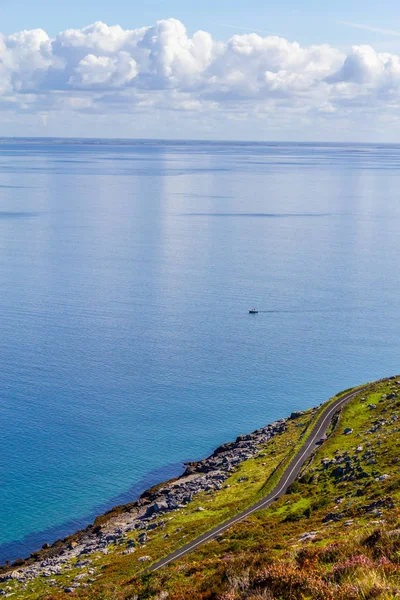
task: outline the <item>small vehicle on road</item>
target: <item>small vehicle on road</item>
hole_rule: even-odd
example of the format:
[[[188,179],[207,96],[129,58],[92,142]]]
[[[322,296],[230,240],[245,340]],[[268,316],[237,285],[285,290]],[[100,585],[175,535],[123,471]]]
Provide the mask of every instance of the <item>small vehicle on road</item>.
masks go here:
[[[327,438],[328,437],[324,436],[321,438],[316,443],[316,445],[320,446],[324,444],[327,440]]]

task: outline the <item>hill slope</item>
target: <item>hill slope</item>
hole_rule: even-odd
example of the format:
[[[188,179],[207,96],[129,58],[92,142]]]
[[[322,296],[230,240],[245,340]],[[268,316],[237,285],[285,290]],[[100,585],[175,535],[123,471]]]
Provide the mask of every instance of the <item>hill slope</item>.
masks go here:
[[[318,413],[317,408],[279,422],[271,436],[245,436],[236,442],[243,459],[236,464],[230,463],[219,483],[197,491],[189,500],[170,511],[152,512],[140,521],[145,527],[137,527],[114,538],[105,548],[69,558],[67,549],[74,545],[74,537],[59,543],[57,557],[67,557],[60,568],[51,573],[52,559],[51,549],[30,562],[41,565],[41,576],[30,579],[22,575],[29,566],[14,565],[12,574],[5,574],[0,589],[16,598],[45,599],[71,598],[127,600],[132,598],[213,599],[229,600],[273,598],[288,599],[318,598],[323,599],[394,598],[400,589],[400,528],[398,502],[400,494],[399,428],[400,402],[400,381],[393,379],[372,384],[347,405],[335,420],[327,442],[314,453],[287,494],[268,509],[256,513],[227,531],[219,538],[156,573],[143,573],[144,567],[252,503],[267,493],[281,464],[307,434]],[[127,513],[126,507],[122,507],[95,522],[96,535],[101,537]],[[207,475],[212,459],[190,466],[185,478]],[[225,447],[213,454],[214,459],[224,454]],[[160,487],[167,499],[166,488],[172,493],[170,485]],[[137,505],[131,505],[130,510],[136,514]],[[244,457],[250,446],[249,459]]]

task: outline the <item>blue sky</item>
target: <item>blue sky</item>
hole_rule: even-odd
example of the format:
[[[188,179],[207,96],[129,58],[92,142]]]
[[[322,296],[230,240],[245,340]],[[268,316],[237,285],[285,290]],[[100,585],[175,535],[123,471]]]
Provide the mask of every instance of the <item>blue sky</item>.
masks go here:
[[[146,0],[142,2],[126,0],[69,0],[65,3],[52,0],[0,0],[1,30],[8,34],[22,29],[43,28],[52,36],[67,28],[80,28],[100,19],[109,25],[119,24],[125,28],[134,28],[152,24],[157,20],[173,17],[182,21],[191,33],[198,29],[205,29],[218,39],[227,39],[235,31],[241,31],[229,25],[270,32],[278,32],[291,39],[306,44],[329,43],[338,46],[348,46],[361,43],[388,44],[400,47],[400,3],[395,0],[336,0],[332,3],[319,0],[285,0],[281,1],[249,0]],[[399,31],[398,39],[393,35],[354,28],[344,25],[345,22],[365,25],[384,30],[396,30],[397,23]]]
[[[0,130],[3,135],[67,135],[80,136],[310,140],[397,141],[400,134],[400,4],[392,0],[338,0],[330,3],[312,0],[289,0],[270,2],[259,0],[145,0],[141,3],[124,0],[70,0],[60,3],[49,0],[0,0]]]

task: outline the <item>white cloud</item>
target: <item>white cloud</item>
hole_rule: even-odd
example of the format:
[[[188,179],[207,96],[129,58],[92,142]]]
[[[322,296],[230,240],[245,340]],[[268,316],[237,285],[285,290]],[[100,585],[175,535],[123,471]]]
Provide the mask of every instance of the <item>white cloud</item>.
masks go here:
[[[138,72],[136,61],[127,52],[121,51],[115,57],[103,56],[97,56],[93,54],[89,54],[79,62],[75,70],[76,74],[69,79],[69,83],[74,87],[95,88],[96,86],[105,87],[122,87],[132,81],[136,76]]]
[[[187,78],[202,73],[206,70],[213,58],[213,42],[210,34],[198,30],[190,40],[183,24],[179,20],[169,19],[158,23],[146,31],[142,39],[138,44],[145,54],[147,59],[142,63],[143,73],[160,77],[168,81],[167,85],[177,87],[183,84]]]
[[[124,49],[125,47],[134,46],[141,40],[146,29],[129,30],[125,30],[118,26],[108,26],[101,22],[97,22],[82,29],[70,29],[60,33],[53,42],[55,52],[59,54],[67,53],[71,56],[75,53],[91,51],[96,54],[104,54],[111,55]]]
[[[57,112],[108,114],[150,114],[154,111],[181,111],[186,114],[218,115],[222,118],[233,115],[237,118],[260,118],[274,114],[276,119],[318,114],[320,118],[332,119],[342,117],[359,119],[361,112],[375,110],[386,114],[400,104],[400,58],[397,54],[378,53],[370,46],[354,46],[348,54],[326,44],[306,47],[278,36],[262,36],[256,33],[234,35],[227,42],[215,41],[206,31],[198,31],[190,37],[182,23],[174,18],[157,22],[154,26],[129,30],[99,22],[82,29],[68,29],[52,39],[41,29],[0,36],[0,101],[3,110],[15,113],[57,114]]]

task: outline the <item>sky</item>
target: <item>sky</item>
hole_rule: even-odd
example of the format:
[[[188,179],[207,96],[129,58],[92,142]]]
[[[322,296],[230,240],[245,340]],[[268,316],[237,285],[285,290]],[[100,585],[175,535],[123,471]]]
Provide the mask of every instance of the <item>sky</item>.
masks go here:
[[[71,0],[61,3],[48,0],[0,0],[0,136],[46,136],[266,140],[397,142],[400,134],[400,4],[394,0],[340,0],[330,3],[314,0],[269,2],[265,0],[146,0],[140,3],[129,0]]]

